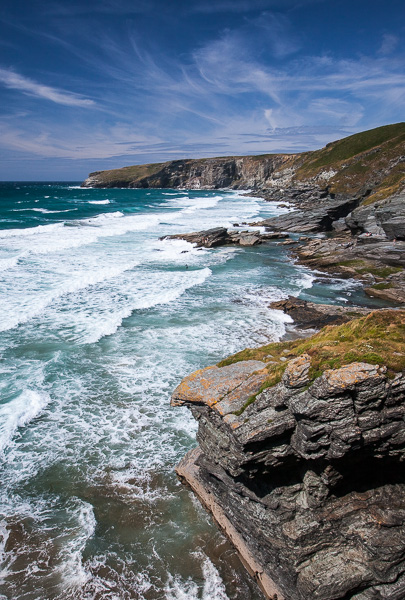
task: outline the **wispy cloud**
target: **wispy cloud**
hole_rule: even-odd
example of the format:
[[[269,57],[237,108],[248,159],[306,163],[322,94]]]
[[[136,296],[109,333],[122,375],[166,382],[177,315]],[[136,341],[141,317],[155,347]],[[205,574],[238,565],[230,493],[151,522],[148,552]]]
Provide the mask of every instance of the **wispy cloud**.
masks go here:
[[[259,10],[294,8],[295,7],[322,1],[325,0],[205,0],[200,2],[196,2],[191,9],[195,12],[206,13],[224,13],[235,12],[240,13],[244,12],[246,13]]]
[[[7,88],[18,90],[27,95],[46,100],[62,105],[88,108],[95,106],[95,101],[85,98],[78,94],[41,84],[23,76],[11,70],[4,69],[0,68],[0,82],[4,84]]]
[[[378,51],[379,54],[384,55],[388,55],[392,53],[397,47],[399,43],[399,39],[396,35],[392,34],[385,33],[383,36],[382,42],[380,47]]]

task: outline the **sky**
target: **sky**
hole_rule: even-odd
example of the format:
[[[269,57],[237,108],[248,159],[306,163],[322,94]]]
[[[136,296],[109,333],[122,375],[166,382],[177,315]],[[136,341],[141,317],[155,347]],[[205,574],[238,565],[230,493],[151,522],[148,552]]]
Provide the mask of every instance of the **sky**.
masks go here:
[[[0,19],[0,180],[81,181],[92,171],[175,159],[282,152],[293,153],[323,147],[326,143],[363,130],[405,120],[405,1],[397,0],[2,0]]]

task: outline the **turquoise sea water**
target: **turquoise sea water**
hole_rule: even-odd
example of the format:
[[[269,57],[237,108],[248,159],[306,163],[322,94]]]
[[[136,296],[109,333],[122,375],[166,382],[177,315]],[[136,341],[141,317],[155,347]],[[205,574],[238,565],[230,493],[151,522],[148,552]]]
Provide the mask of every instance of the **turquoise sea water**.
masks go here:
[[[183,376],[243,348],[279,339],[285,332],[289,319],[267,307],[270,301],[292,294],[316,301],[326,300],[341,303],[365,300],[356,282],[324,279],[290,261],[286,248],[275,244],[252,248],[196,249],[184,241],[158,241],[161,236],[242,222],[285,212],[273,204],[235,192],[209,191],[80,189],[77,184],[0,184],[0,599],[73,599],[257,600],[262,597],[241,566],[234,552],[190,493],[176,481],[174,466],[195,443],[195,423],[186,409],[170,409],[169,396]]]

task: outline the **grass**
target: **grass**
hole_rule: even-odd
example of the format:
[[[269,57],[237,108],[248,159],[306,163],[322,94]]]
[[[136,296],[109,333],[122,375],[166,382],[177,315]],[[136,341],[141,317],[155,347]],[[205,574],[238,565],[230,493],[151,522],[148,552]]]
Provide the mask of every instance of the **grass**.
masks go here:
[[[313,153],[308,162],[303,168],[317,169],[321,167],[331,167],[342,161],[350,159],[359,154],[370,150],[386,142],[405,134],[405,122],[396,124],[384,126],[353,135],[329,144],[323,149]]]
[[[159,183],[157,175],[164,169],[176,171],[182,164],[186,172],[191,164],[203,166],[208,163],[244,159],[248,167],[250,162],[253,167],[276,157],[280,158],[278,170],[290,166],[297,169],[295,179],[304,181],[317,175],[323,170],[333,169],[336,173],[328,183],[329,191],[335,193],[363,194],[370,189],[374,191],[363,202],[369,204],[388,197],[402,188],[405,183],[405,175],[404,164],[400,161],[405,141],[405,123],[397,123],[362,132],[331,143],[319,150],[297,154],[266,154],[251,156],[236,156],[177,160],[164,163],[155,163],[131,166],[105,171],[100,171],[89,174],[98,180],[98,185],[109,187],[136,187],[143,179],[151,177],[150,186]]]
[[[337,266],[346,267],[352,268],[356,273],[360,275],[371,274],[376,277],[381,278],[385,278],[396,273],[403,271],[403,267],[393,267],[387,266],[379,267],[375,266],[371,263],[369,263],[360,259],[353,259],[351,260],[341,261],[337,263],[336,262]]]
[[[245,360],[264,360],[270,353],[273,357],[272,361],[277,363],[267,366],[268,376],[258,393],[277,384],[281,379],[288,363],[279,361],[284,356],[290,359],[306,353],[311,357],[311,364],[309,376],[311,381],[321,376],[323,372],[329,369],[337,369],[345,365],[355,362],[364,362],[387,367],[388,376],[392,377],[405,369],[405,310],[380,310],[338,326],[326,326],[320,332],[309,338],[292,341],[274,343],[258,348],[252,349],[248,348],[220,362],[217,366],[221,367]],[[235,413],[239,417],[255,399],[257,394],[248,399],[244,406]]]
[[[297,167],[296,179],[304,181],[319,174],[323,170],[332,170],[336,172],[328,183],[330,192],[339,193],[358,194],[362,196],[368,190],[372,188],[373,192],[364,200],[364,204],[371,204],[376,201],[385,199],[400,190],[405,185],[405,169],[401,158],[405,141],[405,123],[397,123],[356,134],[329,144],[323,149],[309,153],[302,161],[297,157],[296,163]]]
[[[91,173],[90,176],[95,175],[98,181],[105,183],[110,183],[112,182],[117,185],[121,183],[125,185],[129,182],[138,181],[146,177],[157,174],[162,168],[165,163],[152,163],[150,164],[129,166],[110,170]]]
[[[363,201],[361,204],[367,206],[391,196],[400,191],[403,186],[405,178],[405,166],[403,161],[392,168],[389,174],[377,187],[374,192]]]
[[[379,290],[384,290],[389,289],[393,287],[391,283],[380,282],[382,283],[374,284],[372,287],[371,285],[372,289]]]

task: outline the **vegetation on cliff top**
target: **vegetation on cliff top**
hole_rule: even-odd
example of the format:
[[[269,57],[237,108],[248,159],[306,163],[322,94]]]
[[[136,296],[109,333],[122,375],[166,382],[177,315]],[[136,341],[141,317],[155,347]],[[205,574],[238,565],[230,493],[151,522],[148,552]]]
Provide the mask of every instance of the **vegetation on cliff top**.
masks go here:
[[[405,166],[403,160],[405,141],[405,122],[377,128],[356,134],[329,144],[323,149],[309,153],[299,167],[296,173],[297,179],[304,180],[318,176],[323,170],[336,172],[328,181],[330,191],[336,193],[358,193],[362,195],[368,192],[368,188],[372,189],[372,193],[364,200],[367,204],[384,199],[400,190],[405,184]]]
[[[268,371],[269,375],[262,387],[262,390],[279,382],[289,360],[305,353],[309,354],[311,358],[310,379],[315,379],[328,369],[336,369],[353,362],[363,362],[387,367],[387,374],[391,377],[405,369],[405,310],[380,310],[338,326],[326,326],[320,332],[309,338],[285,342],[279,342],[253,349],[248,348],[220,362],[217,366],[221,367],[245,360],[260,360],[268,363]]]
[[[365,204],[387,198],[405,186],[405,164],[403,160],[405,141],[405,122],[381,127],[356,134],[331,143],[322,149],[298,154],[266,154],[254,156],[236,156],[196,159],[188,159],[124,167],[120,169],[101,171],[89,174],[94,184],[100,187],[159,187],[159,176],[164,172],[176,171],[191,166],[198,167],[214,163],[227,162],[238,159],[242,159],[256,165],[275,157],[284,158],[275,170],[281,170],[287,166],[296,170],[293,180],[304,181],[317,177],[326,171],[330,174],[330,178],[324,181],[332,193],[338,193],[366,195]]]

